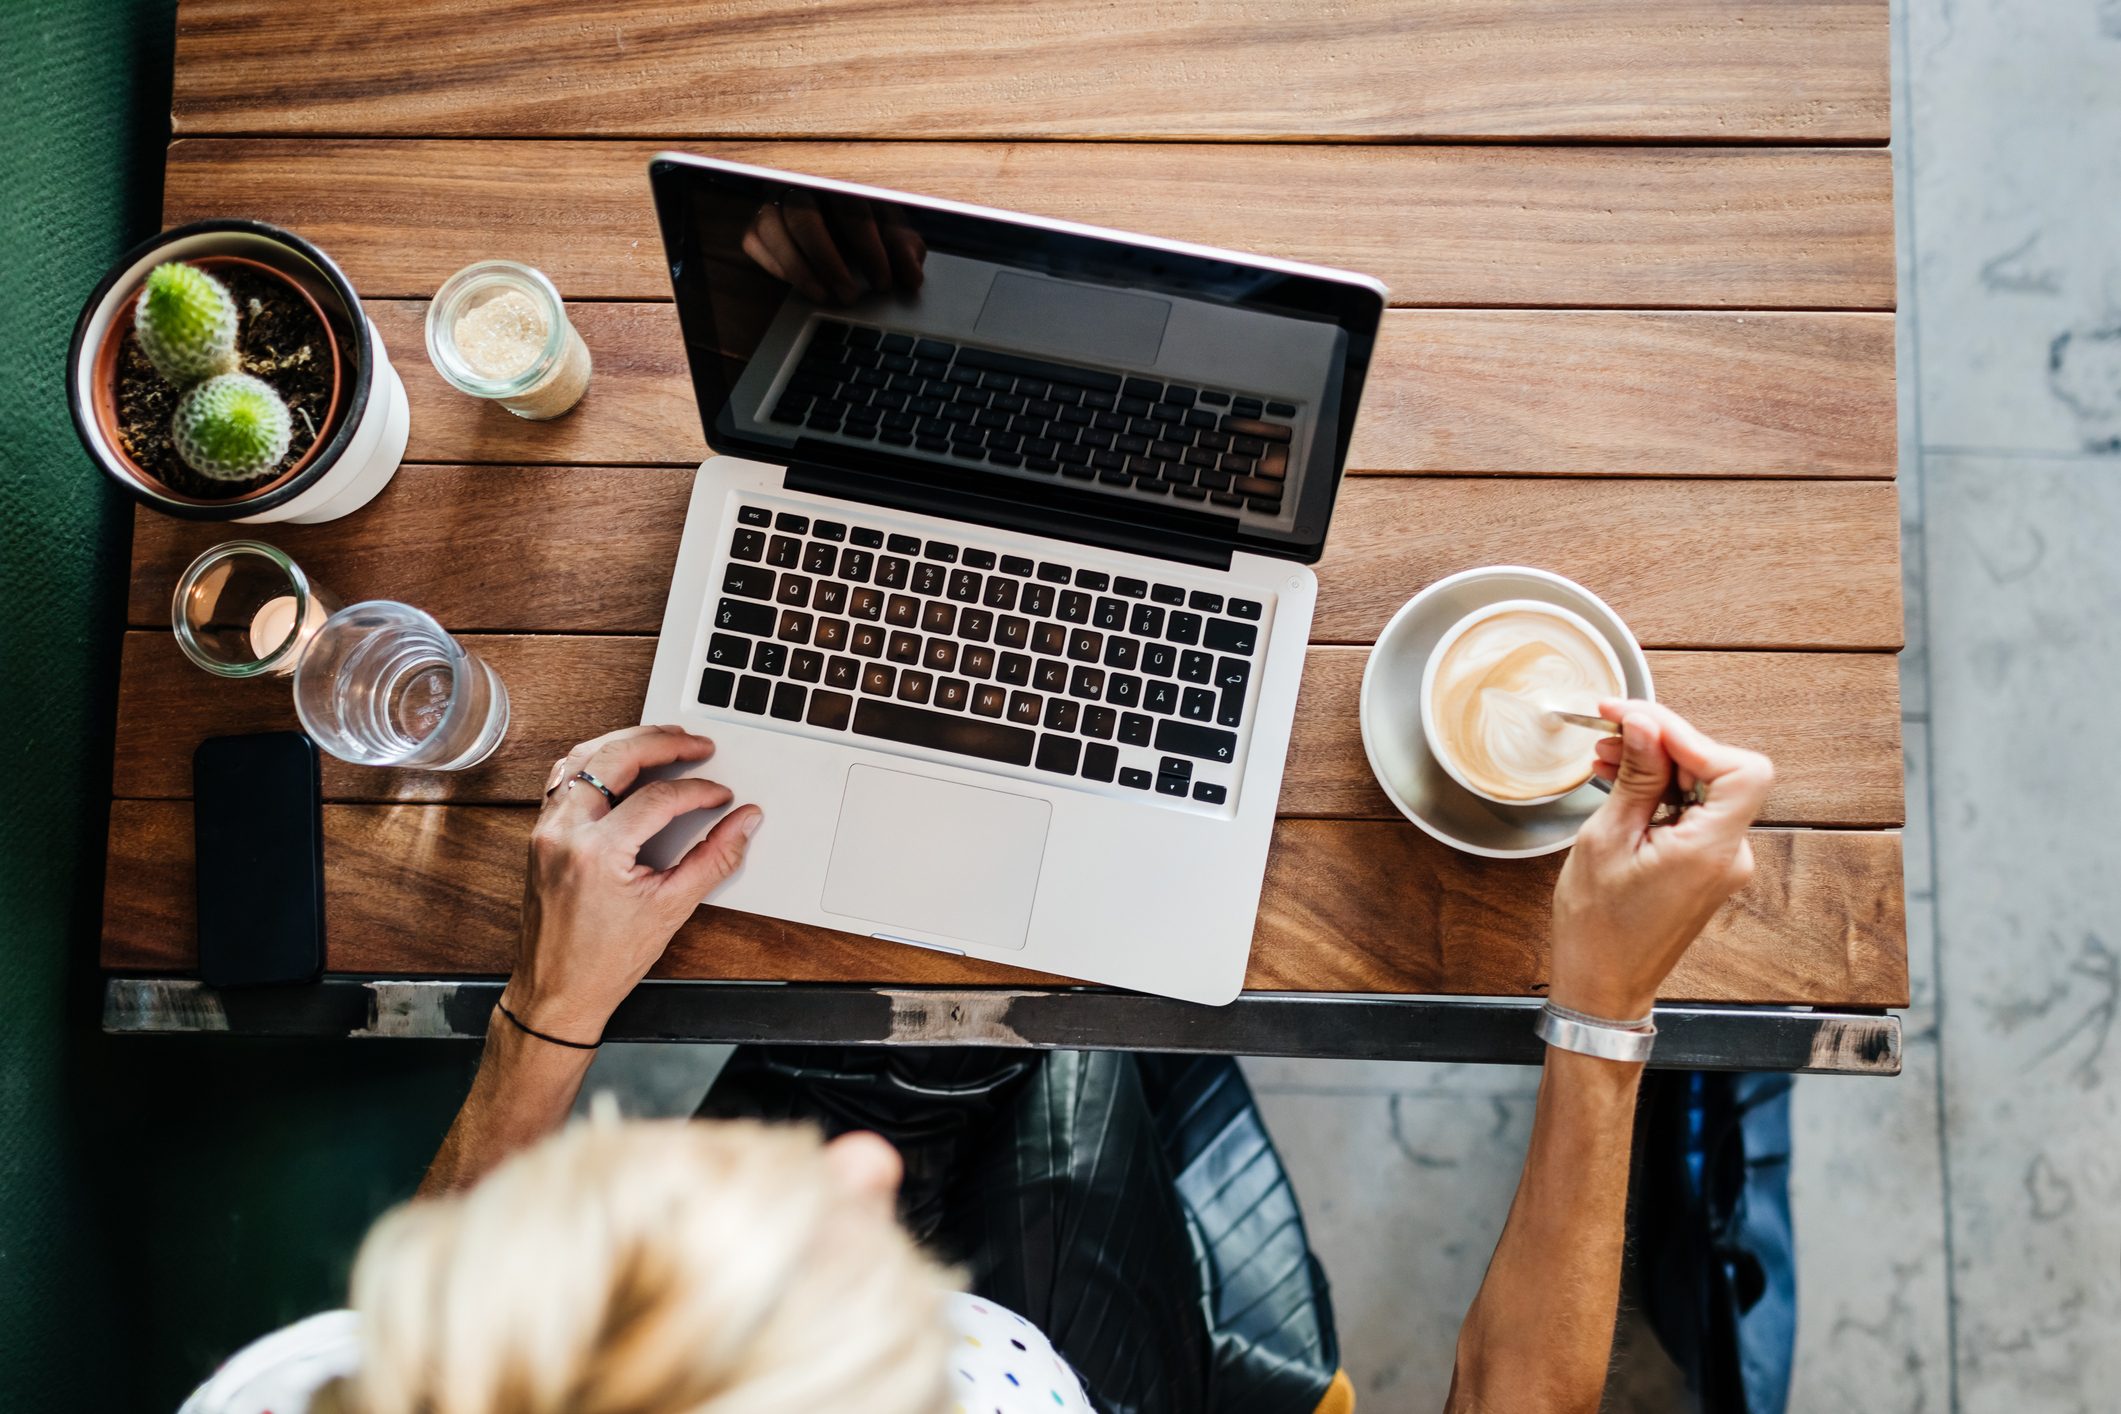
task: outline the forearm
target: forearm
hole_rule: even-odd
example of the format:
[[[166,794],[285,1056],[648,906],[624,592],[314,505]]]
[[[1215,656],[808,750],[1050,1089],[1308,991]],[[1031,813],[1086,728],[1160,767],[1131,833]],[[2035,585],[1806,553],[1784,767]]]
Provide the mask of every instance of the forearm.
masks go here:
[[[419,1188],[420,1196],[431,1196],[470,1186],[510,1155],[557,1129],[569,1114],[593,1052],[562,1047],[525,1035],[496,1010],[490,1019],[487,1040],[473,1085]]]
[[[1462,1327],[1448,1408],[1453,1411],[1595,1411],[1601,1401],[1616,1320],[1634,1113],[1642,1068],[1549,1048],[1526,1162],[1509,1215],[1486,1276]]]

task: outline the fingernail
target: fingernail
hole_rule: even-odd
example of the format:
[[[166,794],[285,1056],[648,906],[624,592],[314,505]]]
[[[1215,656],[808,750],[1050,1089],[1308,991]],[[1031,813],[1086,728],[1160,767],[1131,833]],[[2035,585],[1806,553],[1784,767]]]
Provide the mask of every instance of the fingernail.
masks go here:
[[[748,838],[756,832],[763,819],[763,813],[755,810],[746,816],[739,826],[741,833]]]
[[[1647,723],[1637,717],[1629,717],[1622,722],[1623,740],[1628,750],[1641,752],[1650,746],[1650,733]]]

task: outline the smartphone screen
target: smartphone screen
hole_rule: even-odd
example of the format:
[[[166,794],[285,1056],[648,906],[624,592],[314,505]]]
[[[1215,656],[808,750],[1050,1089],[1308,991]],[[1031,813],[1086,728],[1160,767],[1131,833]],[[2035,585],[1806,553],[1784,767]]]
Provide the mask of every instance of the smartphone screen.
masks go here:
[[[205,739],[194,753],[194,811],[199,955],[202,980],[214,987],[313,981],[322,974],[324,959],[321,774],[316,746],[300,732],[276,732]]]

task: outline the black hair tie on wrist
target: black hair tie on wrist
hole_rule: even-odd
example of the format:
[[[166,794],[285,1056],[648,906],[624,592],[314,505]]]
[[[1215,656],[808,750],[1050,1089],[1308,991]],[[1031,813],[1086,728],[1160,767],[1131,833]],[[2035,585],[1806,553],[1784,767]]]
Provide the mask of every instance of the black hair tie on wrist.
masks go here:
[[[496,1007],[517,1029],[534,1038],[566,1048],[580,1050],[598,1050],[603,1042],[601,1036],[596,1042],[585,1043],[555,1036],[530,1027],[505,1005],[497,1002]]]

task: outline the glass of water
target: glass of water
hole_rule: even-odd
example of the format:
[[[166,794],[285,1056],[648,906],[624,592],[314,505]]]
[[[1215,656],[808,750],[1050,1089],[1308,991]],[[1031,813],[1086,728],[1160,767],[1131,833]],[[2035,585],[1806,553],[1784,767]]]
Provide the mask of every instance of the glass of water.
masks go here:
[[[443,770],[466,769],[488,758],[504,737],[509,719],[509,699],[500,678],[487,663],[467,651],[428,614],[399,602],[376,600],[353,604],[330,617],[315,633],[301,656],[294,683],[295,706],[305,729],[323,750],[351,764]]]

